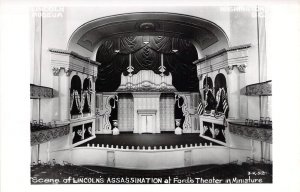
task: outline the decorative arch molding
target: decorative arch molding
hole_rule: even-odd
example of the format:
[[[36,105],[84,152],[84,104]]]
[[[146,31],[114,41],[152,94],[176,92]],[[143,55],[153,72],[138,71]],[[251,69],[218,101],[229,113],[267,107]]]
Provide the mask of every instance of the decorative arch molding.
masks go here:
[[[191,39],[195,46],[204,49],[217,42],[221,42],[226,49],[228,46],[228,38],[223,29],[214,22],[194,16],[182,14],[165,12],[134,12],[132,13],[127,13],[98,18],[85,23],[78,27],[71,36],[68,42],[68,50],[73,51],[78,46],[85,49],[90,53],[89,58],[93,55],[98,48],[101,40],[107,38],[114,36],[122,36],[130,34],[139,35],[147,34],[154,35],[163,35],[173,37]],[[192,30],[195,33],[191,33]]]

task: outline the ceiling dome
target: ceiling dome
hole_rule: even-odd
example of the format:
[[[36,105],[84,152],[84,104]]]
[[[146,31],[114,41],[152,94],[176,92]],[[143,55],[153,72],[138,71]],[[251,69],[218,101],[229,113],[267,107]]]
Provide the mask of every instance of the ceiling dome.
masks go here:
[[[223,49],[228,47],[228,40],[226,34],[219,26],[214,23],[204,19],[192,16],[174,13],[156,12],[140,12],[136,13],[131,13],[116,15],[96,19],[82,25],[74,32],[69,40],[68,47],[69,51],[73,51],[74,47],[78,46],[82,47],[91,52],[93,52],[98,49],[100,43],[103,39],[120,37],[125,36],[142,36],[146,35],[174,37],[178,38],[187,39],[199,46],[202,50],[218,42],[222,42],[224,45]]]

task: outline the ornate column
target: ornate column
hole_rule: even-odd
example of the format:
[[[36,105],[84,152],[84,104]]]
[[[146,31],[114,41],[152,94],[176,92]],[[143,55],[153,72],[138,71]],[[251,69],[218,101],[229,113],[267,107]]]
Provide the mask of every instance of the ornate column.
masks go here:
[[[58,96],[54,101],[57,108],[54,108],[57,110],[54,115],[57,118],[55,119],[64,122],[69,122],[70,120],[70,79],[68,70],[53,67],[54,83],[54,89],[58,91]]]
[[[242,88],[246,87],[245,86],[245,78],[246,68],[248,63],[248,59],[247,50],[250,46],[240,46],[242,47],[237,47],[233,49],[229,49],[227,52],[228,65],[225,69],[227,73],[228,98],[229,112],[228,118],[231,119],[238,119],[245,115],[243,110],[246,107],[241,107],[242,104],[245,104],[245,102],[240,103],[242,99],[244,102],[244,98],[242,94],[241,95]]]
[[[228,67],[227,70],[227,80],[228,82],[227,87],[228,99],[229,111],[228,118],[231,119],[238,119],[239,117],[239,116],[240,96],[239,77],[239,73],[237,68],[232,67]]]

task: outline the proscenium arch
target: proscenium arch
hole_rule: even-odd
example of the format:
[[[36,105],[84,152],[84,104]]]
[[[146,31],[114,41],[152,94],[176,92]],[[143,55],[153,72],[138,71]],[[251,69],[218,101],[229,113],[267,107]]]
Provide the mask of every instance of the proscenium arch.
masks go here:
[[[76,52],[92,59],[95,59],[96,53],[101,41],[102,40],[109,37],[116,36],[115,37],[134,34],[139,35],[148,34],[155,35],[174,36],[188,39],[193,43],[197,50],[198,54],[198,58],[202,58],[203,56],[201,47],[207,38],[211,38],[213,43],[207,47],[213,46],[216,43],[220,44],[218,50],[224,48],[228,48],[228,37],[222,28],[216,24],[208,20],[194,16],[175,13],[161,12],[135,12],[133,13],[127,13],[98,18],[85,23],[76,29],[72,34],[68,42],[68,50]],[[213,36],[217,37],[217,42],[214,42]]]

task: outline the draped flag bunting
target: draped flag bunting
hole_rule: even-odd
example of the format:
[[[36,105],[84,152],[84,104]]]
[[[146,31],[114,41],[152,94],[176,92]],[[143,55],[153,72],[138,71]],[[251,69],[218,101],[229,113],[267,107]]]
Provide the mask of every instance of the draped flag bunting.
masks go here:
[[[196,65],[192,63],[198,58],[197,51],[193,44],[189,40],[172,37],[160,36],[147,36],[149,40],[149,43],[145,44],[143,40],[144,36],[135,36],[131,37],[122,37],[115,39],[109,39],[101,41],[96,56],[96,60],[102,64],[98,68],[98,77],[96,81],[96,91],[101,92],[112,92],[117,90],[120,84],[122,74],[126,76],[130,73],[126,70],[129,65],[129,57],[130,59],[130,66],[134,68],[133,75],[142,70],[151,70],[157,74],[161,74],[160,68],[161,64],[161,56],[163,53],[163,63],[165,68],[164,75],[172,74],[174,87],[179,91],[197,91],[199,87],[199,81],[197,77]],[[174,47],[176,47],[177,52],[174,52]],[[120,50],[117,52],[114,50]]]
[[[222,94],[223,107],[223,111],[226,118],[228,117],[229,108],[226,94],[224,89],[223,88],[224,94]]]
[[[74,90],[71,95],[70,109],[71,112],[74,100],[74,93],[75,95]]]
[[[78,110],[81,115],[82,112],[85,104],[85,100],[87,100],[88,109],[90,110],[91,108],[91,100],[90,102],[91,97],[90,93],[87,92],[89,91],[85,91],[81,94],[81,98],[77,90],[74,90],[71,95],[71,100],[70,104],[71,103],[70,109],[72,112],[72,108],[74,104],[75,101],[75,106]]]
[[[87,91],[87,102],[89,110],[91,110],[91,96]]]
[[[217,93],[216,96],[217,105],[216,107],[217,111],[222,111],[227,119],[228,115],[229,108],[228,104],[227,95],[225,90],[224,88],[220,88]]]
[[[200,101],[197,108],[197,112],[200,116],[201,115],[204,113],[204,108],[202,102]]]
[[[77,93],[79,92],[75,90],[74,93],[74,98],[77,109],[80,111],[81,106],[80,95]]]
[[[86,96],[86,92],[85,90],[82,94],[80,108],[80,113],[84,112],[83,111],[85,100]]]

